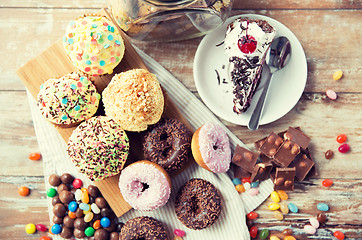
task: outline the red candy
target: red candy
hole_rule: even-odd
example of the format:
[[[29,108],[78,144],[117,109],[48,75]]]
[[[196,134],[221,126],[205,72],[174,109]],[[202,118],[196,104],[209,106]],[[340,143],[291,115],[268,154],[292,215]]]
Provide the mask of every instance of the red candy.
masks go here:
[[[245,177],[243,178],[242,179],[242,183],[244,183],[245,185],[246,182],[251,183],[251,181],[250,177]]]
[[[332,234],[339,240],[343,240],[345,238],[344,234],[340,231],[336,231]]]
[[[48,230],[46,226],[42,224],[36,224],[36,229],[39,231],[43,232],[47,232]]]
[[[250,234],[251,238],[256,238],[258,232],[258,228],[256,226],[252,226],[249,231],[250,231]]]
[[[83,183],[81,179],[75,178],[77,179],[74,179],[73,183],[73,187],[77,189],[80,189],[82,187]]]
[[[175,235],[178,236],[183,237],[185,235],[185,231],[179,229],[175,229],[174,232]]]
[[[251,219],[256,219],[258,216],[259,215],[255,212],[253,211],[247,214],[247,218],[253,220]]]
[[[50,240],[52,239],[46,236],[42,236],[39,240]]]
[[[338,149],[339,152],[342,153],[346,153],[350,150],[350,146],[349,145],[345,143],[345,144],[340,145]]]
[[[338,135],[336,140],[337,140],[338,143],[343,143],[347,140],[347,136],[345,134],[341,134],[339,135]]]
[[[322,181],[322,185],[325,187],[330,187],[333,183],[334,182],[330,179],[326,179]]]
[[[39,153],[35,152],[30,154],[29,154],[28,158],[31,160],[36,161],[40,159],[41,158],[41,154]]]

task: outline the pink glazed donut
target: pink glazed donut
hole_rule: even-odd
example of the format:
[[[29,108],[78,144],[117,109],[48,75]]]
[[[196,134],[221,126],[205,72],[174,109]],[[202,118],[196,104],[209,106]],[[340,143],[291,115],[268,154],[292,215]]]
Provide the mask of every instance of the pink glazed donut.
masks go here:
[[[193,135],[191,143],[191,148],[193,156],[195,160],[200,166],[209,171],[216,173],[225,173],[229,169],[231,161],[231,151],[230,146],[229,139],[226,133],[221,126],[215,123],[209,122],[201,126]]]
[[[121,173],[119,181],[119,187],[122,195],[126,202],[131,205],[134,209],[145,211],[152,211],[166,204],[171,194],[171,180],[167,172],[159,165],[150,161],[144,160],[129,164]]]

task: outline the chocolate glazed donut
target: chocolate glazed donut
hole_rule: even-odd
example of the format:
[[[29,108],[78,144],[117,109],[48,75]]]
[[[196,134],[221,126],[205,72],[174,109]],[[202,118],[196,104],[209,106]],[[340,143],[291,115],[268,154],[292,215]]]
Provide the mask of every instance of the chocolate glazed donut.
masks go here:
[[[122,240],[167,240],[168,236],[165,228],[161,222],[151,217],[143,216],[145,217],[138,217],[128,220],[122,228],[121,230],[119,239]]]
[[[194,178],[186,182],[184,186],[180,188],[176,197],[175,205],[175,209],[177,217],[186,227],[196,230],[200,230],[211,226],[218,218],[221,212],[222,205],[222,198],[215,186],[206,180]]]
[[[168,172],[169,172],[181,169],[187,162],[191,152],[191,140],[192,134],[183,123],[175,119],[163,119],[153,127],[150,131],[146,133],[144,140],[143,147],[144,155],[146,159],[158,164],[164,168]]]

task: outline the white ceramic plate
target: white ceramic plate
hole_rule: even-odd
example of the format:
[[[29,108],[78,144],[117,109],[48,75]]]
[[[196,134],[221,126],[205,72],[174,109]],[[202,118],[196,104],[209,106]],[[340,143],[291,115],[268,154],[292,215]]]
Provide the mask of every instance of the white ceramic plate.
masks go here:
[[[244,14],[229,18],[223,25],[206,35],[200,43],[196,52],[194,60],[194,78],[197,90],[207,107],[218,116],[232,123],[240,125],[246,126],[254,109],[264,84],[261,82],[251,102],[251,105],[246,112],[239,115],[233,112],[233,103],[232,84],[229,78],[229,63],[228,58],[224,52],[224,46],[222,43],[224,39],[227,25],[239,17],[247,17],[251,19],[262,19],[268,21],[276,30],[276,37],[285,36],[290,40],[292,54],[289,62],[283,69],[275,73],[268,94],[265,104],[263,113],[260,121],[260,125],[267,124],[279,119],[291,110],[299,100],[304,90],[307,78],[307,64],[305,54],[300,43],[294,34],[285,26],[279,22],[271,18],[265,16],[253,14]],[[220,80],[218,82],[218,75]]]

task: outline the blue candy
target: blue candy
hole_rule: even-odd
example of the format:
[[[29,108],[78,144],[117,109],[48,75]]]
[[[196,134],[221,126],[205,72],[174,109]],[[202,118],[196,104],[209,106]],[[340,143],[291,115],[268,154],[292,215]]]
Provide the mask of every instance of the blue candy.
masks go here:
[[[323,211],[328,211],[329,210],[329,206],[327,204],[323,203],[319,203],[318,205],[317,203],[317,209]]]
[[[104,217],[100,220],[100,222],[101,226],[105,228],[109,227],[111,223],[109,219],[110,218]]]
[[[297,213],[299,209],[298,208],[295,204],[291,203],[289,203],[288,206],[289,210],[294,213]]]
[[[235,186],[238,185],[242,184],[241,179],[239,178],[235,178],[231,181],[233,181],[233,183]]]
[[[71,201],[68,205],[68,207],[69,211],[73,212],[77,212],[76,211],[78,207],[78,205],[75,201]]]
[[[58,234],[61,233],[62,229],[62,227],[58,224],[54,224],[51,228],[51,232],[54,234]]]

